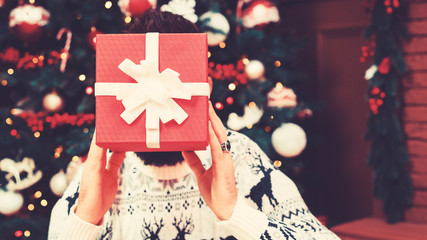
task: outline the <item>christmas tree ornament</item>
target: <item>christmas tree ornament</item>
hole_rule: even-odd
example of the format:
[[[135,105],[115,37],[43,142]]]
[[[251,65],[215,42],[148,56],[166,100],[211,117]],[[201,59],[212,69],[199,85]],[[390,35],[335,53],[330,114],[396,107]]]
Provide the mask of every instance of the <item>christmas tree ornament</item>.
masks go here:
[[[18,212],[21,208],[23,206],[24,200],[23,196],[19,193],[12,191],[5,191],[1,189],[0,190],[0,214],[2,214],[8,216],[13,215],[13,214]]]
[[[10,12],[9,21],[9,26],[12,32],[21,40],[27,42],[33,42],[37,41],[41,38],[43,31],[43,27],[49,22],[50,14],[47,10],[40,6],[35,6],[30,4],[26,4],[17,7]]]
[[[269,107],[284,108],[294,108],[297,104],[297,97],[293,90],[289,88],[282,86],[284,85],[278,84],[267,94],[267,104]]]
[[[123,14],[129,17],[135,17],[143,15],[143,13],[149,9],[153,8],[154,10],[156,7],[157,1],[155,0],[119,0],[118,2],[118,6],[119,6]]]
[[[58,95],[56,91],[53,91],[53,92],[46,94],[43,99],[43,106],[46,112],[57,112],[61,110],[64,106],[64,102],[62,98]]]
[[[230,30],[230,26],[228,20],[220,13],[212,11],[209,11],[201,15],[199,20],[201,23],[201,31],[207,33],[208,43],[209,46],[216,46],[222,42],[225,41]]]
[[[366,79],[364,80],[371,80],[375,75],[378,70],[378,67],[376,65],[372,65],[371,67],[366,70],[364,78]]]
[[[72,36],[72,31],[66,28],[61,28],[58,33],[57,36],[57,40],[59,41],[64,33],[66,33],[66,38],[65,45],[63,49],[61,54],[61,58],[60,71],[64,73],[67,62],[69,58],[69,52],[71,44]]]
[[[262,109],[258,108],[256,105],[252,107],[246,106],[244,108],[244,115],[240,117],[235,113],[230,113],[228,117],[227,126],[231,129],[237,131],[238,131],[248,126],[258,123],[264,113]]]
[[[198,17],[195,13],[196,0],[172,0],[167,4],[165,4],[161,6],[160,10],[170,12],[182,16],[188,20],[194,23],[196,23],[198,19]]]
[[[242,14],[242,18],[243,26],[247,28],[261,27],[271,22],[276,22],[280,21],[279,13],[277,7],[271,2],[267,0],[257,0],[250,3],[248,7],[243,10]]]
[[[33,185],[39,181],[42,177],[42,173],[40,170],[36,170],[36,167],[33,159],[25,157],[22,161],[15,161],[9,158],[5,158],[0,161],[0,170],[6,173],[5,177],[7,182],[6,188],[13,191],[25,189]]]
[[[265,68],[263,64],[258,60],[252,60],[248,62],[245,67],[245,72],[249,80],[265,80],[264,78]]]
[[[282,156],[289,158],[297,156],[305,149],[307,142],[306,134],[302,128],[296,124],[292,123],[284,123],[272,133],[272,145],[276,152]]]
[[[65,190],[68,185],[67,176],[62,169],[59,172],[52,177],[49,184],[51,190],[56,196],[61,197]]]
[[[95,50],[96,50],[96,36],[97,34],[101,34],[103,33],[99,31],[94,27],[93,26],[87,37],[87,39],[86,39],[88,44]]]

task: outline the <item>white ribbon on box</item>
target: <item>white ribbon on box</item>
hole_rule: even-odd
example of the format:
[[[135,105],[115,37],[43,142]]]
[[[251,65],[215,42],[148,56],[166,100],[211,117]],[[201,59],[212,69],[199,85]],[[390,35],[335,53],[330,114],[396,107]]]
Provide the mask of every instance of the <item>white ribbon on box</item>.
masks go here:
[[[160,148],[160,129],[159,120],[165,123],[173,120],[180,125],[189,115],[173,100],[173,98],[190,100],[192,96],[209,96],[209,87],[208,83],[182,83],[179,77],[179,73],[168,68],[159,73],[159,33],[146,33],[146,59],[140,61],[139,65],[126,58],[118,67],[125,73],[135,79],[137,83],[95,83],[95,96],[116,96],[116,99],[122,102],[126,110],[120,115],[129,125],[135,120],[146,110],[146,144],[148,148]]]

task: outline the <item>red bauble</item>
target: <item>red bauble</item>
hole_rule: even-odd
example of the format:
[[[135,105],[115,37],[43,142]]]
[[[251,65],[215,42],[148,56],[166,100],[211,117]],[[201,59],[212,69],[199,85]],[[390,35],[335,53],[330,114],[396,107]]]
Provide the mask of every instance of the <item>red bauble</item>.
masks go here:
[[[256,0],[251,3],[247,8],[243,10],[242,18],[244,27],[249,28],[257,27],[258,26],[262,26],[271,22],[278,22],[280,19],[279,12],[276,6],[271,2],[267,0]]]
[[[43,7],[28,4],[19,6],[10,12],[9,21],[9,26],[11,30],[20,40],[28,42],[34,42],[40,39],[42,35],[43,31],[43,27],[48,23],[50,17],[50,13],[45,9]]]
[[[98,34],[102,34],[102,32],[98,31],[94,28],[93,28],[89,34],[88,33],[87,40],[88,44],[93,47],[94,50],[96,50],[96,35]]]
[[[123,14],[127,16],[133,17],[136,16],[140,16],[146,11],[151,8],[155,8],[156,6],[156,0],[118,0],[118,4]]]
[[[0,0],[0,6],[1,8],[4,4],[4,0]]]

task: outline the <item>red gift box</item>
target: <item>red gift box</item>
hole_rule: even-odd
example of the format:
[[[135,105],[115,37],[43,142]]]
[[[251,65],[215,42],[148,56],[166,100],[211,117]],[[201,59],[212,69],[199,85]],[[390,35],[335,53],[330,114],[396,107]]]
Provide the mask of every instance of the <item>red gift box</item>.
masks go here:
[[[133,151],[137,152],[150,151],[172,151],[205,150],[208,144],[208,97],[203,94],[190,95],[190,100],[174,98],[168,95],[174,88],[168,92],[162,88],[170,86],[167,82],[162,82],[163,86],[159,88],[159,80],[151,81],[152,77],[145,77],[147,70],[140,68],[149,66],[159,69],[157,73],[153,73],[155,77],[161,79],[163,75],[175,75],[174,71],[179,73],[179,80],[186,86],[191,84],[207,86],[207,34],[101,34],[97,38],[96,67],[96,83],[95,87],[96,103],[96,137],[97,145],[108,148],[114,151]],[[181,108],[188,116],[183,122],[171,120],[164,123],[158,120],[159,146],[155,147],[147,147],[147,136],[153,125],[153,116],[157,117],[160,113],[159,109],[171,109],[171,107],[154,108],[159,101],[170,104],[171,99]],[[121,116],[124,111],[133,108],[143,101],[144,106],[133,122],[126,122]],[[133,83],[131,87],[126,87],[111,94],[99,94],[105,85],[113,86],[110,90],[118,88]],[[149,54],[155,51],[159,62],[149,60],[140,64],[140,60],[146,60],[146,48]],[[157,35],[158,46],[145,42],[148,36]],[[117,66],[127,65],[127,72]],[[141,77],[145,81],[142,81],[137,77]],[[150,89],[146,86],[155,86]],[[125,64],[124,59],[129,59]],[[140,89],[141,93],[134,89]],[[166,91],[167,99],[164,97]],[[149,115],[147,122],[147,111]]]

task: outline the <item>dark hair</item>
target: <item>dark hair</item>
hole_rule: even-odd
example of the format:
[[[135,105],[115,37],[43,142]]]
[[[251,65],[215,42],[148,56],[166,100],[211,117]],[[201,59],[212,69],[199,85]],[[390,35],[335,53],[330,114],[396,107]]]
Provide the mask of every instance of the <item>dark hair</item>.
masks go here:
[[[145,33],[149,32],[170,33],[198,33],[199,31],[196,25],[183,17],[169,12],[162,12],[154,9],[150,9],[145,12],[141,17],[135,18],[133,22],[130,26],[127,32],[130,33]],[[181,152],[137,152],[136,155],[143,160],[146,165],[162,166],[167,165],[174,165],[179,162],[183,162],[183,158]]]
[[[129,26],[128,33],[145,33],[149,32],[170,33],[198,33],[199,31],[196,25],[190,21],[179,15],[174,14],[169,12],[163,12],[153,9],[151,9],[146,11],[143,15],[139,17],[134,19],[133,23]]]

